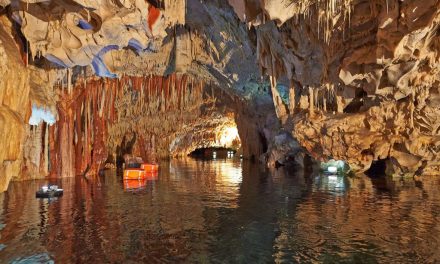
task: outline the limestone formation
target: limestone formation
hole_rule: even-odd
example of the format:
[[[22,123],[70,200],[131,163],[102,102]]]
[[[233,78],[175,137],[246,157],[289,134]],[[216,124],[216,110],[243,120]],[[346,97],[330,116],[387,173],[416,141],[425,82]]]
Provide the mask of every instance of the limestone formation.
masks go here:
[[[363,171],[369,168],[373,161],[386,159],[393,173],[435,173],[438,169],[439,158],[437,147],[439,121],[436,117],[440,109],[436,101],[439,91],[439,35],[438,27],[440,19],[439,1],[385,1],[352,1],[348,0],[302,1],[268,0],[264,1],[230,1],[239,16],[256,27],[259,63],[263,70],[274,79],[285,77],[289,78],[292,91],[289,104],[281,107],[273,92],[276,108],[288,107],[290,111],[288,117],[292,119],[293,124],[287,126],[298,141],[314,158],[325,160],[332,158],[347,160],[354,169]]]
[[[177,0],[148,1],[142,0],[60,0],[0,0],[0,136],[8,139],[0,142],[0,191],[5,190],[11,179],[34,179],[48,176],[59,177],[96,174],[107,162],[116,162],[126,154],[139,155],[146,160],[187,154],[195,148],[218,145],[218,139],[224,128],[236,125],[241,139],[241,151],[245,157],[261,160],[270,166],[281,165],[292,160],[301,163],[307,154],[317,160],[340,159],[347,161],[353,171],[365,171],[379,161],[387,162],[387,173],[398,175],[438,174],[439,165],[440,107],[440,40],[439,35],[440,1],[356,0],[224,0],[217,1]],[[29,120],[32,104],[52,111],[57,120],[53,126],[43,123],[31,127]]]

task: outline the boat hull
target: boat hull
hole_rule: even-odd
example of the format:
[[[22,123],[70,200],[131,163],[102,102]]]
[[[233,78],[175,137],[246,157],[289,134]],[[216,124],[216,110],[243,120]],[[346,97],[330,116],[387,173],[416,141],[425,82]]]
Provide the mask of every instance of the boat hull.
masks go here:
[[[146,178],[146,174],[144,170],[142,169],[125,169],[123,175],[124,180],[135,180],[144,179]]]
[[[51,190],[45,191],[40,190],[36,192],[36,198],[46,198],[61,197],[63,194],[63,190],[49,191]]]
[[[141,169],[142,169],[146,172],[154,172],[158,171],[159,167],[159,165],[158,164],[154,164],[144,163],[145,164],[141,164]]]

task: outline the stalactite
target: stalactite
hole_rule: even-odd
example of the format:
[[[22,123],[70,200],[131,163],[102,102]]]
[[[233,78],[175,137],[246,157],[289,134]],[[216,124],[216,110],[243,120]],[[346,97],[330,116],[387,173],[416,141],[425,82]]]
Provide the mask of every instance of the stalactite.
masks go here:
[[[309,111],[310,117],[313,117],[314,115],[314,89],[311,87],[309,87]]]
[[[409,108],[410,114],[410,128],[414,128],[414,117],[415,103],[414,105],[415,101],[415,94],[414,90],[412,90],[410,98]]]
[[[96,174],[102,166],[108,153],[114,153],[118,144],[127,133],[134,133],[140,136],[144,135],[151,147],[148,151],[166,153],[167,149],[164,145],[171,139],[160,139],[160,150],[156,148],[156,137],[162,135],[169,135],[183,126],[191,123],[199,116],[201,105],[213,103],[213,99],[209,97],[205,99],[203,95],[204,85],[202,81],[197,82],[185,75],[181,76],[174,74],[169,76],[165,77],[152,76],[134,77],[123,76],[119,79],[111,80],[93,80],[87,81],[76,87],[66,91],[61,87],[61,99],[58,104],[60,116],[59,121],[49,130],[50,154],[50,166],[52,175],[77,175],[87,173]]]
[[[291,81],[289,92],[289,110],[291,114],[294,113],[296,105],[295,91],[295,87],[294,86],[293,81]]]
[[[43,160],[44,161],[43,163],[44,169],[43,167],[44,173],[44,174],[48,174],[46,173],[49,172],[49,134],[49,124],[46,123],[45,126],[44,131],[45,129],[44,136],[44,140],[43,147],[44,145]]]
[[[344,106],[343,105],[342,96],[336,95],[336,103],[337,113],[343,113]]]

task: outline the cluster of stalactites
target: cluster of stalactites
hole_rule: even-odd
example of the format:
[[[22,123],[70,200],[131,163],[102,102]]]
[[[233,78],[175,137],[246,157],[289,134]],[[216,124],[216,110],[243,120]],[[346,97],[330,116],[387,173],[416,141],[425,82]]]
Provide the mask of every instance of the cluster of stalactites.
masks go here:
[[[51,174],[62,174],[66,176],[88,172],[95,173],[100,169],[110,153],[112,154],[126,134],[133,133],[140,135],[149,140],[155,137],[151,135],[162,136],[177,130],[179,126],[189,122],[198,116],[202,105],[213,99],[209,98],[204,99],[203,90],[204,84],[189,77],[173,74],[167,77],[150,76],[140,77],[131,77],[125,76],[120,79],[98,79],[85,81],[74,87],[67,85],[67,89],[59,86],[60,99],[57,105],[58,115],[58,122],[50,128],[51,160],[51,168],[57,169]]]
[[[344,21],[350,21],[353,0],[262,0],[256,1],[234,0],[229,0],[230,4],[234,7],[239,17],[247,22],[256,26],[262,24],[266,23],[266,21],[274,21],[279,27],[290,19],[297,19],[304,17],[311,20],[317,20],[318,34],[328,43],[339,19],[342,17]]]
[[[201,106],[215,102],[212,98],[204,95],[204,83],[194,79],[186,75],[180,76],[173,74],[167,77],[162,77],[152,76],[140,78],[133,78],[121,79],[125,83],[121,88],[115,100],[115,106],[117,114],[116,120],[108,124],[108,129],[109,135],[107,141],[107,148],[112,151],[115,151],[116,147],[121,144],[125,135],[133,133],[137,135],[139,140],[143,140],[142,145],[152,145],[151,138],[162,138],[157,143],[156,151],[162,152],[167,150],[171,139],[170,137],[183,126],[190,124],[201,115]],[[159,156],[166,156],[167,153],[158,153]]]
[[[298,4],[302,5],[303,12],[300,14],[304,14],[307,16],[313,16],[314,11],[310,8],[313,7],[316,9],[316,13],[318,17],[318,37],[321,38],[322,37],[326,43],[329,43],[336,24],[342,15],[344,21],[350,22],[351,10],[351,6],[352,0],[308,0],[306,1],[300,1]]]

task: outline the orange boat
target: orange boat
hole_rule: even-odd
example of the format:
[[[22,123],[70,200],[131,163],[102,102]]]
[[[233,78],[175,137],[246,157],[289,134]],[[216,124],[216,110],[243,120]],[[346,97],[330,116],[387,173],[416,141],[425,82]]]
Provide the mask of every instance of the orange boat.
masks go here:
[[[132,180],[137,179],[135,180],[141,179],[145,179],[146,177],[146,175],[145,170],[137,168],[128,168],[130,169],[125,169],[123,175],[123,179],[126,180]]]
[[[157,180],[158,178],[158,171],[146,171],[145,174],[147,180]]]
[[[159,168],[159,165],[157,164],[144,163],[142,164],[141,165],[141,169],[142,169],[146,172],[157,172]]]
[[[123,182],[124,190],[132,190],[141,189],[145,188],[147,184],[147,180],[145,179],[142,179],[138,180],[124,180]]]

